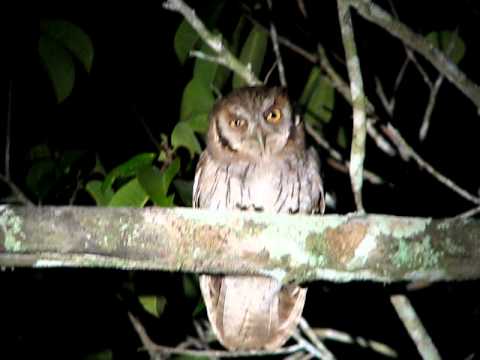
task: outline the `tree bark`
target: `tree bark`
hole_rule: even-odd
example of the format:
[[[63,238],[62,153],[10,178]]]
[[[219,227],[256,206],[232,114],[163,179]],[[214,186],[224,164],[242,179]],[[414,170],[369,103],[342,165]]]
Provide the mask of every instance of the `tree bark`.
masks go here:
[[[0,206],[0,267],[103,267],[121,269],[144,269],[206,273],[261,274],[275,277],[280,280],[302,282],[322,279],[342,282],[356,280],[368,280],[386,282],[406,280],[423,280],[427,281],[476,279],[480,277],[480,221],[464,219],[434,220],[427,218],[413,218],[382,215],[334,215],[318,216],[275,214],[236,211],[222,212],[184,208],[155,208],[39,207]]]

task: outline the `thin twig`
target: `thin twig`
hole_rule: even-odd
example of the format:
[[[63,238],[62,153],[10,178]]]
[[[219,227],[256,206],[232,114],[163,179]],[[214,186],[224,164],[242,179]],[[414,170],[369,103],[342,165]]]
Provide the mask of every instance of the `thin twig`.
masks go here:
[[[389,100],[387,97],[384,90],[381,82],[379,78],[375,76],[375,87],[377,95],[381,102],[384,108],[390,117],[394,116],[393,115],[394,110],[395,106],[395,96],[392,96]]]
[[[157,353],[157,346],[150,338],[146,332],[143,326],[137,318],[133,316],[134,315],[129,312],[128,311],[128,316],[135,330],[139,336],[140,339],[144,347],[147,351],[148,352],[151,359],[159,359],[161,358],[159,354],[155,354]]]
[[[2,174],[0,174],[0,181],[4,182],[5,184],[9,186],[12,192],[15,196],[18,202],[19,202],[23,205],[30,206],[35,206],[35,204],[30,200],[28,198],[11,180]]]
[[[336,169],[340,171],[349,174],[349,162],[345,160],[341,154],[330,145],[330,143],[309,124],[305,122],[305,129],[308,134],[314,139],[316,143],[327,151],[331,157],[334,163],[329,163]],[[363,175],[365,180],[377,185],[385,182],[381,177],[374,173],[365,169]]]
[[[304,58],[308,61],[312,63],[317,63],[318,61],[318,56],[314,53],[309,52],[297,45],[287,38],[286,38],[282,36],[278,36],[279,43],[289,49],[293,52],[296,53]]]
[[[442,74],[471,100],[479,110],[480,108],[480,89],[478,85],[472,81],[460,70],[456,64],[452,61],[440,50],[434,46],[423,37],[415,33],[403,23],[395,19],[386,11],[369,0],[344,0],[356,9],[360,15],[369,21],[374,23],[381,27],[410,47],[422,55]]]
[[[10,79],[9,83],[8,96],[8,103],[6,123],[5,145],[4,164],[5,177],[9,180],[10,178],[10,155],[11,133],[11,125],[13,106],[13,80]]]
[[[305,5],[303,0],[297,0],[297,5],[304,18],[307,18],[308,16]]]
[[[319,61],[320,65],[331,81],[336,90],[342,95],[347,102],[353,106],[352,100],[348,84],[343,79],[335,70],[331,64],[322,45],[318,44]],[[387,154],[391,156],[396,155],[396,151],[383,137],[375,128],[373,124],[374,122],[372,118],[377,116],[375,114],[375,109],[372,103],[366,97],[366,106],[369,117],[367,120],[367,131],[370,136],[375,142],[378,147]]]
[[[466,219],[470,217],[472,217],[480,213],[480,206],[478,206],[453,217],[452,219],[457,219],[459,218]]]
[[[363,88],[363,83],[359,59],[354,38],[351,15],[349,7],[346,1],[342,0],[337,0],[339,21],[340,25],[344,49],[347,60],[347,68],[350,80],[350,88],[353,106],[353,126],[350,159],[350,177],[357,211],[361,213],[365,212],[362,198],[363,176],[363,169],[365,157],[365,150],[367,129],[366,124],[366,103]]]
[[[208,30],[200,19],[196,16],[195,11],[190,8],[183,0],[166,0],[163,4],[164,8],[171,11],[177,12],[183,15],[185,19],[192,27],[209,47],[223,60],[222,64],[233,71],[245,80],[247,84],[254,85],[262,84],[248,66],[245,66],[230,52],[220,36],[212,33]]]
[[[333,168],[339,171],[348,175],[349,173],[349,162],[347,161],[344,163],[332,158],[328,158],[330,159],[327,159],[327,163]],[[387,182],[386,181],[376,174],[372,172],[365,169],[363,174],[364,180],[365,180],[372,184],[377,185],[385,184]],[[393,186],[391,185],[393,184],[389,183],[386,185]]]
[[[326,358],[334,359],[335,358],[333,354],[332,354],[318,337],[308,323],[305,318],[302,317],[300,320],[299,325],[300,328],[308,338],[314,346],[318,349],[324,354],[326,355],[325,359]]]
[[[364,348],[367,348],[386,356],[394,358],[399,357],[396,351],[387,345],[383,343],[374,340],[366,339],[362,337],[355,337],[345,332],[340,331],[335,329],[321,328],[313,329],[314,333],[323,340],[327,340],[339,342],[347,344],[355,344],[360,346]]]
[[[277,66],[278,62],[276,61],[275,61],[270,68],[265,76],[264,81],[263,81],[266,85],[268,82],[270,77]]]
[[[395,96],[402,81],[407,68],[409,63],[409,59],[407,58],[406,57],[397,75],[394,85],[393,92],[393,96]]]
[[[323,350],[316,347],[311,343],[302,337],[298,332],[293,332],[292,336],[297,342],[301,347],[303,349],[307,352],[316,357],[323,360],[335,360],[335,356],[329,351],[324,352]]]
[[[294,353],[287,356],[282,360],[304,360],[304,356],[307,355],[311,356],[311,354],[307,353],[306,355],[303,351],[299,351],[299,352]]]
[[[473,195],[459,186],[451,180],[439,172],[431,165],[422,158],[406,141],[395,127],[388,122],[387,126],[382,126],[382,129],[385,135],[389,137],[398,147],[402,149],[401,151],[408,156],[413,158],[421,168],[425,169],[429,173],[436,179],[443,184],[464,198],[470,201],[475,204],[480,204],[480,198]]]
[[[132,106],[132,110],[134,114],[137,119],[141,124],[145,131],[149,139],[158,151],[159,149],[160,151],[161,147],[160,144],[153,134],[149,127],[147,125],[143,117],[137,110],[135,106]]]
[[[419,133],[419,137],[422,142],[425,139],[429,128],[431,116],[434,108],[439,90],[444,80],[444,75],[440,74],[434,84],[429,83],[430,91],[429,100],[426,109],[421,127]],[[446,51],[447,55],[450,55],[453,50],[455,43],[452,36],[450,40],[448,47]]]
[[[423,359],[436,360],[440,360],[441,358],[436,348],[421,322],[413,307],[407,297],[403,295],[393,295],[390,299],[398,315],[410,336],[416,345],[418,351]]]
[[[83,187],[83,183],[81,179],[80,178],[81,174],[81,170],[77,172],[75,188],[74,189],[68,203],[69,205],[73,205],[76,200],[78,193]]]
[[[431,89],[427,105],[422,123],[419,133],[419,138],[423,141],[426,137],[430,124],[430,119],[434,109],[437,97],[440,87],[443,84],[444,76],[440,75],[435,82]]]
[[[143,326],[137,318],[136,318],[129,312],[128,314],[129,318],[143,345],[152,359],[160,358],[161,355],[166,354],[179,354],[197,357],[221,357],[234,358],[252,356],[282,355],[296,352],[303,349],[303,345],[298,344],[274,350],[246,351],[236,351],[214,350],[203,350],[181,349],[177,347],[172,347],[156,344],[151,340]]]
[[[409,48],[405,45],[404,46],[407,57],[414,65],[422,77],[422,78],[429,88],[433,87],[432,86],[432,83],[426,71],[417,59],[414,52]]]
[[[278,39],[278,36],[275,24],[274,23],[272,19],[270,22],[270,36],[272,40],[272,41],[273,48],[277,61],[280,83],[283,87],[287,87],[287,82],[285,74],[285,70],[281,55]],[[271,12],[272,12],[272,0],[267,0],[268,5]]]

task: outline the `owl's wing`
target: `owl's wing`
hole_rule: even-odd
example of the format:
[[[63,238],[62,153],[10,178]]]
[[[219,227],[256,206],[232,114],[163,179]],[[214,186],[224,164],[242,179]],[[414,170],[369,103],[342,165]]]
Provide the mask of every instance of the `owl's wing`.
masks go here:
[[[209,160],[209,155],[206,149],[201,154],[198,161],[196,169],[193,187],[192,198],[192,206],[195,208],[201,207],[200,198],[201,192],[200,184],[203,180],[205,169]]]
[[[312,147],[307,150],[306,176],[309,180],[310,186],[310,194],[306,195],[312,198],[312,213],[318,213],[323,214],[325,210],[325,201],[323,185],[322,179],[320,175],[320,160],[318,155],[315,149]]]

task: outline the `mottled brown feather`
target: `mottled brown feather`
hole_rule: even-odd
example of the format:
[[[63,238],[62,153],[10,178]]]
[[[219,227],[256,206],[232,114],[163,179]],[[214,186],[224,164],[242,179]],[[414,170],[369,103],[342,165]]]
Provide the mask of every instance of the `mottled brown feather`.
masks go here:
[[[200,156],[194,181],[193,206],[202,208],[256,210],[289,213],[324,213],[323,185],[319,173],[319,159],[314,149],[305,149],[303,124],[295,124],[289,102],[284,90],[279,88],[253,87],[239,89],[217,102],[210,115],[210,125],[207,140],[207,148]],[[210,322],[219,341],[228,349],[274,349],[283,345],[297,326],[303,310],[307,290],[295,285],[283,285],[276,279],[259,276],[223,276],[201,275],[200,284]],[[263,122],[264,116],[272,107],[280,109],[283,116],[282,122],[275,126]],[[238,117],[247,122],[248,128],[233,129],[227,125]],[[266,141],[263,145],[256,141],[259,131]]]

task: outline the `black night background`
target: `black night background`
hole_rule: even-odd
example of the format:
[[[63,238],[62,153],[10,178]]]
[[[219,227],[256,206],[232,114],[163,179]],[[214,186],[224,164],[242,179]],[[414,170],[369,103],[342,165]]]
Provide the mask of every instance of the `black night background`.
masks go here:
[[[76,1],[59,3],[45,2],[5,11],[2,15],[3,42],[0,96],[0,171],[34,203],[44,205],[97,205],[85,186],[89,181],[103,178],[106,173],[139,153],[160,152],[179,120],[184,88],[192,78],[195,61],[191,56],[182,64],[175,53],[174,38],[182,19],[181,15],[162,9],[162,1],[102,4]],[[160,344],[174,346],[195,333],[192,320],[205,318],[205,311],[195,312],[200,296],[193,275],[142,271],[132,272],[101,269],[49,269],[3,268],[0,272],[0,359],[42,358],[57,359],[148,359],[148,353],[136,350],[142,345],[127,316],[128,311],[137,314],[154,341]],[[445,78],[440,88],[425,141],[419,140],[419,133],[430,91],[414,63],[409,63],[397,91],[393,94],[394,84],[407,55],[401,41],[353,11],[353,22],[366,94],[375,107],[381,125],[390,122],[423,158],[441,173],[472,194],[479,197],[480,175],[478,168],[480,122],[476,105]],[[475,359],[479,350],[480,306],[479,283],[474,281],[436,283],[416,290],[407,290],[407,283],[384,284],[369,282],[336,283],[319,281],[310,284],[304,315],[312,327],[336,329],[357,337],[384,343],[396,351],[400,360],[421,358],[390,303],[389,297],[397,292],[407,295],[444,359]],[[228,39],[237,36],[241,47],[255,22],[268,29],[272,19],[280,35],[316,56],[318,43],[324,47],[331,63],[344,80],[348,80],[335,0],[275,1],[271,12],[264,0],[197,1],[187,2],[211,29],[215,28]],[[365,167],[383,179],[383,184],[364,183],[364,205],[368,213],[441,218],[456,216],[477,206],[442,184],[413,160],[386,154],[368,137]],[[465,54],[457,65],[473,83],[480,83],[479,56],[480,3],[472,0],[450,1],[379,1],[374,2],[392,14],[392,5],[400,20],[418,34],[447,31],[457,34],[465,44]],[[73,92],[58,104],[51,80],[39,54],[40,22],[51,19],[68,21],[78,26],[90,37],[94,50],[91,72],[87,72],[76,59]],[[325,187],[336,203],[325,212],[344,214],[355,211],[349,176],[331,164],[329,153],[308,136],[307,140],[320,154]],[[353,108],[336,91],[330,119],[316,128],[348,160]],[[289,94],[301,114],[307,110],[300,100],[314,63],[288,48],[281,46]],[[388,359],[356,339],[358,343],[325,342],[338,359]],[[175,179],[192,181],[198,156],[183,147],[174,150],[182,165]],[[145,311],[137,299],[144,294],[160,296],[167,301],[164,311],[158,318]],[[263,80],[276,59],[269,40],[259,77]],[[377,78],[388,97],[395,96],[394,114],[389,114],[378,97]],[[19,202],[8,183],[2,180],[0,187],[1,203]],[[432,81],[437,79],[438,71],[420,55],[416,54],[418,62]],[[177,188],[172,186],[176,206],[190,206]],[[226,94],[231,90],[232,74],[213,95]],[[279,85],[278,73],[274,69],[266,85]],[[234,34],[241,16],[245,19],[241,32]],[[205,143],[201,134],[195,134],[203,149]],[[71,155],[72,161],[63,167],[63,160]],[[300,3],[305,5],[307,17],[302,14]],[[8,171],[5,153],[9,142]],[[48,171],[38,165],[48,163]]]

